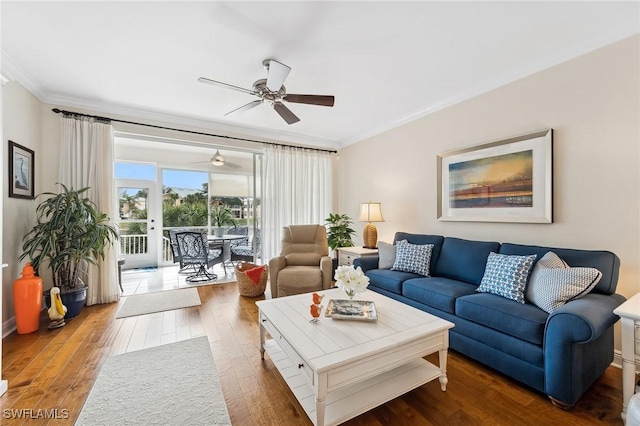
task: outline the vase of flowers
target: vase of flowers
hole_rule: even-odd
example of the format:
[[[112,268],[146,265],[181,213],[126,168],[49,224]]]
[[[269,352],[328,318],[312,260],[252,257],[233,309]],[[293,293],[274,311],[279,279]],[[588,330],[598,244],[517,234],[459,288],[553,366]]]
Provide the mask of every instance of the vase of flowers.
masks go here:
[[[351,266],[344,265],[337,268],[334,277],[337,286],[345,291],[346,294],[351,301],[355,295],[365,291],[369,283],[369,278],[364,273],[360,267],[355,268]]]

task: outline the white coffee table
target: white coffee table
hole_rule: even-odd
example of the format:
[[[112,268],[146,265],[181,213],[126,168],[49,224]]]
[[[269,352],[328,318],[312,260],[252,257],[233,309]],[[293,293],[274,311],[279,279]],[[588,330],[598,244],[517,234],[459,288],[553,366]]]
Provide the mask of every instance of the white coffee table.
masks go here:
[[[375,322],[336,320],[324,316],[324,311],[318,323],[311,323],[310,306],[312,302],[310,293],[256,302],[259,312],[261,355],[267,353],[313,423],[318,426],[339,424],[437,378],[440,382],[442,391],[447,389],[446,365],[449,340],[448,331],[454,324],[374,292],[368,291],[357,296],[357,300],[370,300],[375,302],[378,318]],[[340,288],[318,292],[325,295],[322,305],[326,307],[330,299],[345,299],[345,293]],[[439,351],[439,367],[430,363],[422,357]],[[265,340],[267,331],[272,339]]]

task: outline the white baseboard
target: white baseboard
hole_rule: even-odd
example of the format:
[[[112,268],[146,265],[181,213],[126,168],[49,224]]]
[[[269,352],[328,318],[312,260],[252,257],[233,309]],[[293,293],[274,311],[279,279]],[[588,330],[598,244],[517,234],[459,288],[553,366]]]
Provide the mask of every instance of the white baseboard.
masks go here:
[[[614,359],[611,364],[613,366],[621,369],[622,367],[622,362],[621,351],[619,350],[614,350]]]
[[[14,331],[15,331],[17,327],[15,319],[15,316],[5,321],[2,325],[2,338],[4,338]]]

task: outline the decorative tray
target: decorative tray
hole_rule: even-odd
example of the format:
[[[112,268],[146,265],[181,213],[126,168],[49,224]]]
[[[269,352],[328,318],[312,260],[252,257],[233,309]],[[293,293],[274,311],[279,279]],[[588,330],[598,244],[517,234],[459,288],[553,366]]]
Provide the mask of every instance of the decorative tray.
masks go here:
[[[325,312],[325,315],[334,319],[345,320],[352,320],[373,321],[377,321],[377,314],[374,302],[357,300],[352,301],[348,300],[341,300],[331,299]]]

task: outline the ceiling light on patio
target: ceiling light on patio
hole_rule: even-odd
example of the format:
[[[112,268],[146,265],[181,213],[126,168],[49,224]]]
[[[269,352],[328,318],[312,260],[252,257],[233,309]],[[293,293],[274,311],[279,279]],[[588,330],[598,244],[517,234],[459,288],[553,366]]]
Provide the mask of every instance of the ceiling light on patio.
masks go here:
[[[220,153],[218,149],[211,159],[211,164],[215,166],[220,166],[224,165],[225,161],[225,158]]]

